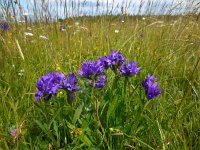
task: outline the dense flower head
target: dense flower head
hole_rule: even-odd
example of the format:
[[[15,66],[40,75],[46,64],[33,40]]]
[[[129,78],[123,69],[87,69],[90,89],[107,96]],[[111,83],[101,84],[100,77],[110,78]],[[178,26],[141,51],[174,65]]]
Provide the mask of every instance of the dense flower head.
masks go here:
[[[140,68],[137,68],[137,62],[132,61],[128,64],[126,64],[120,67],[120,75],[125,76],[133,76],[138,73],[140,72]]]
[[[106,84],[107,78],[106,80],[106,75],[101,75],[99,76],[98,76],[96,81],[94,81],[95,85],[95,88],[103,88]],[[89,84],[92,85],[92,81],[90,79]]]
[[[0,29],[1,27],[4,31],[8,31],[9,29],[9,27],[7,23],[3,22],[4,23],[0,23]]]
[[[38,90],[35,94],[35,100],[38,101],[42,98],[46,99],[44,100],[49,100],[52,96],[52,95],[56,96],[58,92],[58,90],[62,89],[66,91],[67,93],[68,100],[71,100],[68,102],[72,102],[74,99],[75,91],[79,90],[81,88],[75,84],[77,84],[77,79],[75,75],[69,73],[67,79],[64,75],[64,74],[57,72],[51,72],[53,73],[48,73],[40,78],[39,78],[36,86],[38,89]]]
[[[111,65],[114,66],[120,66],[126,61],[122,54],[123,53],[121,53],[117,51],[111,50],[110,53],[110,55],[108,55],[108,59],[111,61]]]
[[[97,81],[96,80],[95,87],[98,88],[103,88],[105,86],[106,82],[106,75],[103,75],[99,76],[99,77]]]
[[[77,84],[77,79],[75,75],[75,74],[72,73],[72,74],[69,73],[67,78],[64,78],[63,81],[63,89],[66,90],[67,94],[67,99],[70,104],[73,102],[75,95],[75,91],[77,91],[81,88],[75,84]]]
[[[47,100],[52,96],[52,93],[55,97],[57,93],[57,92],[61,87],[62,89],[62,81],[65,77],[64,74],[57,72],[51,72],[53,73],[48,73],[40,78],[39,78],[36,86],[38,89],[39,90],[35,93],[35,97],[36,101],[40,101],[38,100],[43,97]]]
[[[101,75],[104,71],[104,66],[100,63],[97,61],[96,62],[90,61],[86,61],[88,62],[84,62],[82,65],[82,67],[83,68],[79,69],[79,74],[84,77],[89,79],[94,76],[97,75]]]
[[[146,79],[142,81],[142,84],[145,90],[145,92],[147,96],[147,97],[149,100],[154,98],[160,94],[161,94],[161,91],[159,86],[157,82],[154,82],[158,79],[156,78],[152,75],[152,77],[149,73]]]
[[[97,60],[96,62],[101,65],[103,65],[104,69],[108,69],[109,68],[111,64],[111,60],[106,56],[104,56],[98,59]]]
[[[64,78],[63,81],[63,89],[68,90],[66,91],[74,92],[80,89],[80,87],[76,85],[77,83],[77,79],[75,75],[74,74],[70,74],[69,72],[68,77],[69,78]]]
[[[17,128],[13,128],[15,129],[12,129],[10,133],[13,138],[16,138],[18,136],[19,132]]]

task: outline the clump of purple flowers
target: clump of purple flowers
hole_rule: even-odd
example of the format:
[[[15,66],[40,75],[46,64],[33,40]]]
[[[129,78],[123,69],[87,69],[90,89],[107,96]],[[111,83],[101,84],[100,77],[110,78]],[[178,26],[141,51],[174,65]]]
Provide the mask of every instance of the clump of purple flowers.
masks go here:
[[[147,95],[147,97],[149,100],[154,98],[160,94],[161,94],[161,91],[159,86],[157,82],[154,82],[158,79],[156,78],[152,75],[152,77],[149,73],[147,77],[144,81],[143,79],[142,86],[144,87],[146,95]]]
[[[3,22],[4,23],[0,23],[0,29],[1,27],[4,31],[8,31],[9,29],[9,27],[7,23]]]
[[[72,102],[74,100],[75,92],[76,91],[77,91],[81,88],[75,84],[77,84],[77,79],[75,75],[73,74],[68,74],[68,78],[65,78],[61,81],[63,82],[63,86],[62,88],[67,91],[68,102]]]
[[[94,80],[89,80],[89,83],[90,85],[95,87],[96,88],[103,88],[106,84],[107,80],[106,75],[101,75],[97,77],[96,82],[95,80],[93,81]]]
[[[124,64],[126,60],[123,56],[122,53],[121,53],[117,51],[111,50],[109,55],[108,56],[104,56],[100,58],[96,61],[97,63],[98,64],[103,66],[105,70],[106,69],[111,68],[115,73],[116,74],[117,74],[117,70],[118,70],[120,66]]]
[[[118,74],[122,75],[120,76],[131,77],[139,73],[141,69],[138,65],[137,62],[131,61],[127,64],[125,64],[126,60],[121,53],[117,51],[111,50],[109,55],[108,56],[104,56],[100,58],[95,61],[86,61],[82,63],[82,67],[78,70],[79,74],[80,75],[85,78],[89,79],[89,85],[90,85],[94,88],[102,88],[106,85],[107,79],[106,74],[104,71],[109,68],[111,68],[116,75],[117,79],[116,82],[119,78]],[[53,73],[48,73],[40,78],[39,78],[36,86],[38,90],[35,94],[35,100],[38,101],[42,98],[44,98],[44,100],[49,100],[52,96],[56,96],[58,92],[58,90],[65,90],[67,94],[68,100],[68,102],[72,102],[74,100],[75,92],[81,88],[77,85],[77,79],[75,75],[76,74],[69,74],[66,78],[64,74],[63,74],[59,72],[51,72]],[[155,77],[148,74],[147,78],[143,81],[142,82],[142,86],[144,87],[146,95],[149,100],[154,98],[160,94],[161,94],[160,87],[159,87]]]
[[[95,87],[98,88],[103,88],[105,86],[106,82],[106,75],[101,75],[100,77],[99,75],[97,82],[96,80]]]
[[[96,88],[101,88],[105,86],[106,82],[106,76],[104,74],[104,66],[100,60],[98,60],[95,62],[89,61],[85,62],[82,64],[82,68],[80,69],[79,70],[79,74],[83,77],[89,79],[90,79],[89,82],[90,85]]]
[[[52,73],[48,73],[40,78],[39,78],[36,86],[38,89],[38,90],[35,94],[35,100],[38,101],[43,97],[45,100],[49,100],[50,99],[52,95],[56,96],[57,92],[61,87],[62,89],[62,82],[63,78],[65,78],[64,74],[58,72],[54,72]]]
[[[87,61],[82,64],[82,67],[83,68],[79,69],[79,74],[85,78],[91,79],[92,77],[97,76],[103,74],[104,70],[104,66],[100,63],[97,61],[95,62],[91,61]]]
[[[70,99],[73,100],[74,98],[74,92],[78,90],[79,90],[80,87],[76,86],[77,82],[77,79],[75,75],[73,74],[69,74],[67,79],[62,73],[58,72],[51,72],[53,73],[48,73],[40,78],[39,78],[36,86],[38,89],[38,90],[35,94],[35,100],[38,101],[42,98],[46,99],[44,100],[49,100],[52,96],[52,95],[56,96],[59,89],[63,89],[67,91],[67,95],[71,95],[72,98]]]
[[[101,65],[105,68],[103,69],[108,69],[110,67],[111,63],[111,60],[107,57],[109,56],[104,56],[102,57],[98,59],[97,58],[97,62],[96,60],[97,64]]]
[[[125,63],[126,60],[125,59],[122,54],[123,53],[121,53],[117,51],[111,50],[110,53],[111,54],[107,56],[107,57],[111,63],[111,66],[110,66],[112,70],[115,70],[124,63]]]
[[[137,62],[132,61],[128,64],[126,64],[120,67],[120,75],[125,76],[134,76],[134,75],[139,73],[140,72],[140,68],[137,68]]]

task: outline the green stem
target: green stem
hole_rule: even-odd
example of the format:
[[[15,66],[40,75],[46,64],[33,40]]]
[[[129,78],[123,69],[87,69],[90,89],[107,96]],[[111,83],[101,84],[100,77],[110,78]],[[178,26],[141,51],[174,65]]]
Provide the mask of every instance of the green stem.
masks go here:
[[[106,133],[104,127],[103,127],[98,113],[99,107],[99,102],[97,98],[96,98],[94,94],[96,93],[94,93],[95,89],[95,82],[93,82],[92,95],[93,102],[94,102],[95,116],[96,119],[98,124],[99,126],[100,124],[100,127],[103,133],[103,139],[105,143],[106,143],[109,150],[110,150],[110,148],[107,140]],[[98,126],[97,126],[96,130],[98,130]],[[98,135],[97,138],[98,140]]]
[[[123,118],[123,126],[126,122],[128,114],[129,101],[128,97],[129,98],[126,94],[127,94],[127,85],[129,78],[127,77],[125,77],[124,81],[124,85],[122,95],[123,100],[125,104],[125,114],[126,114]]]
[[[112,91],[116,89],[117,84],[120,77],[117,75],[115,75],[115,77],[113,81],[112,87]]]

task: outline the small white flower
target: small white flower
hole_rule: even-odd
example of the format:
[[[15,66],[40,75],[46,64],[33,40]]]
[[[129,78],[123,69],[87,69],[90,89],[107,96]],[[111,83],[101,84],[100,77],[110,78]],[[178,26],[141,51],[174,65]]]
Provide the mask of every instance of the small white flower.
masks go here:
[[[23,16],[28,16],[29,15],[28,11],[24,11],[23,14]]]
[[[66,31],[65,27],[64,26],[60,26],[60,31],[62,32]]]
[[[25,36],[33,36],[33,33],[28,32],[24,32]]]
[[[12,64],[12,67],[15,68],[15,66],[16,65]]]
[[[47,40],[49,39],[45,36],[41,35],[40,35],[40,38]]]
[[[115,33],[119,33],[119,30],[115,30]]]
[[[32,30],[31,27],[27,27],[27,30],[31,31]]]
[[[79,26],[79,22],[75,22],[75,26]]]
[[[120,22],[124,23],[126,21],[123,20]]]
[[[59,30],[63,32],[67,30],[63,28],[61,28],[61,29]]]
[[[19,20],[21,21],[17,21],[20,23],[25,23],[25,20]]]
[[[24,69],[22,69],[18,71],[18,75],[21,76],[23,76],[24,72]]]
[[[143,16],[142,20],[146,20],[145,16],[144,18]]]

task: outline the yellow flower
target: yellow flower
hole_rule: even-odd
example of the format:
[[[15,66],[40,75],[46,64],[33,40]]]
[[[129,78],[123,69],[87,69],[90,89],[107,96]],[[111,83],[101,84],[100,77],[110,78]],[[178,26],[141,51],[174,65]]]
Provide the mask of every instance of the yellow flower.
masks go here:
[[[73,128],[71,134],[73,134],[75,137],[82,134],[83,132],[81,128]]]
[[[16,18],[14,16],[10,16],[11,20],[12,19]]]
[[[64,95],[63,91],[59,91],[57,95],[58,98],[62,98]]]
[[[56,69],[57,71],[61,71],[61,66],[60,68],[59,64],[56,64]]]
[[[114,130],[114,128],[109,128],[110,132],[113,132]]]

